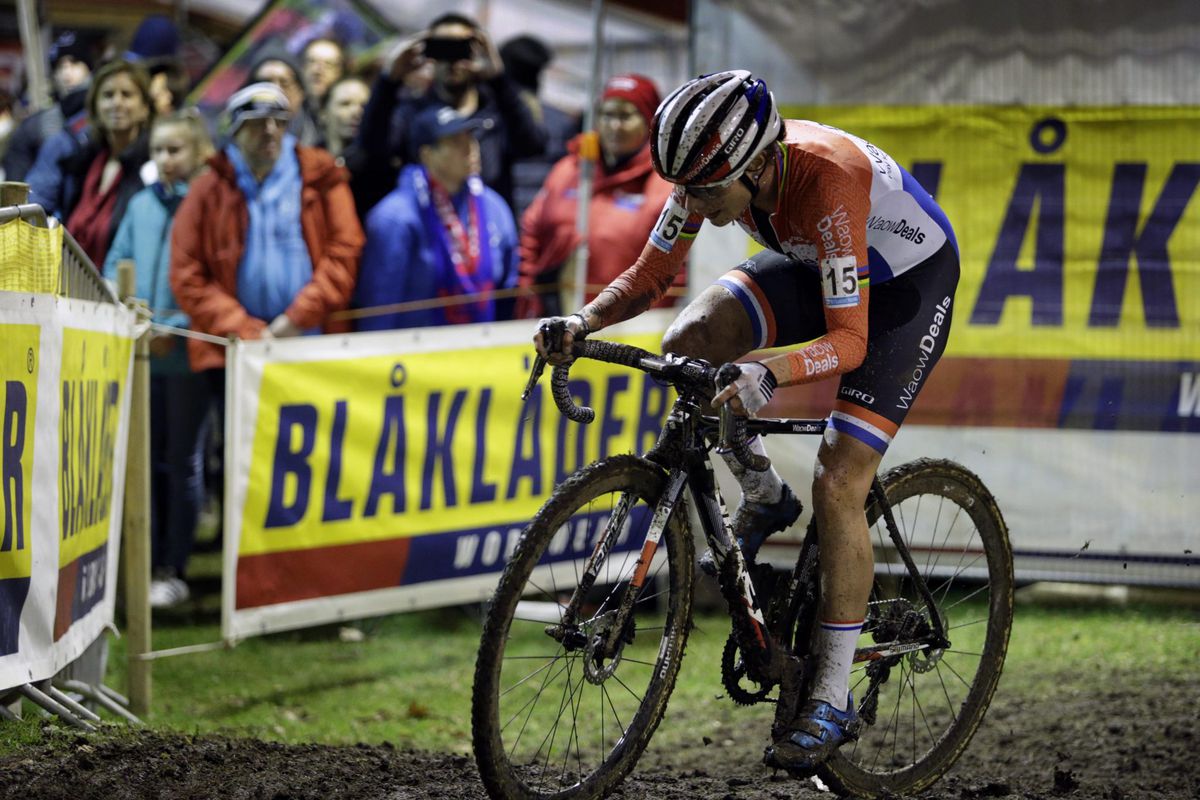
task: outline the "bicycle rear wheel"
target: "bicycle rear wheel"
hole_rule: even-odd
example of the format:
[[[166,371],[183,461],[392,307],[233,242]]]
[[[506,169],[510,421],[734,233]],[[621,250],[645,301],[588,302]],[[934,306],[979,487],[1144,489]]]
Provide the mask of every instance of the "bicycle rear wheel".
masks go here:
[[[472,700],[472,722],[475,756],[485,787],[492,798],[594,798],[604,796],[631,771],[662,716],[677,675],[688,632],[691,606],[693,551],[682,501],[667,520],[644,582],[634,591],[634,573],[666,481],[663,470],[635,456],[617,456],[584,468],[564,482],[533,519],[504,572],[488,612],[478,654]],[[581,572],[604,536],[613,548],[603,559],[593,586],[580,588]],[[633,614],[619,632],[618,649],[605,651],[600,643],[614,633],[623,596],[633,590]]]
[[[876,576],[858,655],[872,658],[855,664],[849,681],[864,724],[859,739],[842,747],[820,770],[821,777],[837,791],[860,797],[910,794],[930,786],[950,768],[965,749],[984,716],[1000,676],[1014,613],[1012,559],[1006,526],[994,498],[975,474],[950,461],[922,459],[894,468],[881,478],[898,528],[931,593],[950,645],[944,648],[903,651],[905,642],[919,641],[930,629],[931,611],[900,558],[875,502],[866,509],[875,552]],[[896,648],[879,647],[886,642],[897,642]]]

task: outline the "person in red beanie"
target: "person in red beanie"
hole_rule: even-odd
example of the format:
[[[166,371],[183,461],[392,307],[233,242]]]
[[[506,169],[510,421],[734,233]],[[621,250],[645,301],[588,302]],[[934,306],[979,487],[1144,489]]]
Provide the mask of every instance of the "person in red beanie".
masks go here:
[[[588,228],[588,260],[586,296],[589,300],[636,259],[672,188],[653,169],[649,144],[650,123],[661,99],[653,81],[639,74],[624,74],[611,77],[604,85],[596,118],[600,157],[595,169]],[[569,154],[555,164],[542,188],[522,217],[519,275],[519,286],[527,291],[517,299],[517,318],[532,318],[560,314],[559,292],[545,288],[563,281],[563,269],[579,245],[576,222],[581,160],[582,135],[568,143]],[[683,270],[674,279],[679,292],[670,292],[658,302],[665,307],[677,303],[687,280]]]

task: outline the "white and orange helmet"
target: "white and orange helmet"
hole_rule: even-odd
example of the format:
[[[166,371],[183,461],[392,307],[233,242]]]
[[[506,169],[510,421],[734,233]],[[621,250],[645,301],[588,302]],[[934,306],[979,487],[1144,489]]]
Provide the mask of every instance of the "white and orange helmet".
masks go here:
[[[741,176],[752,159],[780,137],[783,126],[772,95],[763,81],[744,70],[731,70],[701,76],[682,85],[668,96],[657,109],[651,127],[651,154],[655,169],[664,179],[672,183],[698,187],[727,185]]]

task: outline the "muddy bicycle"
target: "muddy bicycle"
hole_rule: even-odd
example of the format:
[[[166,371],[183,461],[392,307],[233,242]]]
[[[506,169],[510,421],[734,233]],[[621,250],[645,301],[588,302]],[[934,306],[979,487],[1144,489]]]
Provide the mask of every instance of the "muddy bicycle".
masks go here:
[[[820,536],[811,520],[794,567],[787,572],[747,561],[732,540],[709,452],[729,448],[751,469],[766,469],[766,460],[748,450],[749,435],[822,434],[825,420],[755,419],[706,413],[717,370],[708,363],[606,341],[577,341],[573,355],[637,368],[676,388],[677,398],[657,443],[646,456],[617,455],[583,467],[559,485],[523,533],[489,605],[477,659],[472,700],[473,745],[483,783],[492,798],[596,798],[606,796],[634,767],[665,712],[692,625],[694,553],[685,489],[718,565],[718,580],[733,626],[721,658],[721,678],[728,696],[737,704],[776,703],[773,733],[787,729],[809,690],[808,646],[818,607]],[[850,685],[862,723],[860,732],[817,771],[836,792],[865,798],[914,793],[932,784],[956,762],[982,720],[1001,674],[1013,613],[1012,557],[1004,520],[992,495],[974,474],[951,461],[920,459],[876,476],[865,509],[873,540],[875,576]],[[551,387],[558,409],[573,421],[590,422],[595,412],[573,402],[567,364],[554,368]],[[525,392],[539,379],[540,360]]]

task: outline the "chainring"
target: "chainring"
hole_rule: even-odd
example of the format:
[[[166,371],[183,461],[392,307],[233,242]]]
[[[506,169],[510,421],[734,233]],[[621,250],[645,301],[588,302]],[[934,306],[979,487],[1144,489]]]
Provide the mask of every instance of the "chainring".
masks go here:
[[[722,653],[722,682],[730,699],[738,705],[749,706],[764,702],[775,703],[774,699],[766,696],[774,686],[769,685],[753,691],[745,688],[741,685],[741,680],[747,676],[747,669],[745,663],[739,656],[739,649],[736,639],[736,635],[732,634],[727,640]]]

